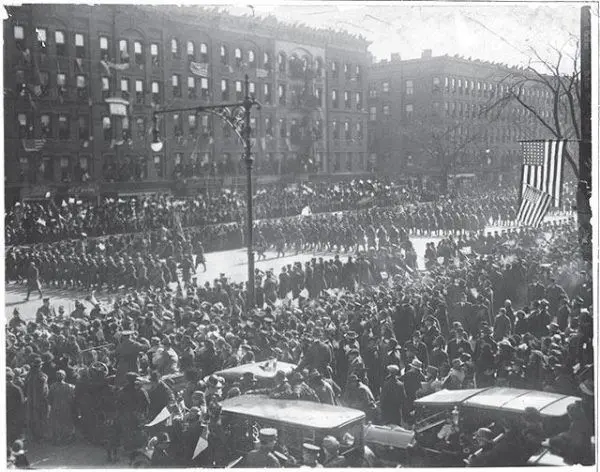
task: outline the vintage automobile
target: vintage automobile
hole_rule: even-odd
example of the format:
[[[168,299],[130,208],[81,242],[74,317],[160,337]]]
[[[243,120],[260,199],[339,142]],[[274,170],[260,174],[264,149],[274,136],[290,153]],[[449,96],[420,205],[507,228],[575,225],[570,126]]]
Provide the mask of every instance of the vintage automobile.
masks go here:
[[[245,373],[252,373],[257,381],[256,388],[258,389],[274,387],[274,379],[277,371],[282,371],[288,376],[298,367],[294,364],[283,362],[274,359],[266,361],[251,363],[237,366],[215,372],[214,375],[221,377],[225,380],[225,384],[226,389],[232,384],[239,381]],[[208,376],[203,380],[208,381]]]
[[[331,435],[337,438],[341,445],[341,453],[346,457],[349,464],[361,465],[364,452],[364,431],[365,415],[362,411],[343,407],[297,400],[272,399],[265,395],[243,395],[222,401],[222,423],[228,431],[228,449],[231,461],[235,461],[254,448],[260,429],[266,427],[278,429],[278,443],[284,445],[292,456],[302,458],[302,443],[309,442],[319,446],[325,436]]]
[[[551,436],[568,429],[569,421],[567,414],[567,407],[579,399],[576,397],[547,392],[498,387],[457,390],[443,390],[416,400],[417,418],[413,432],[399,434],[399,440],[408,445],[408,465],[462,465],[471,454],[476,454],[478,449],[473,440],[473,434],[478,428],[485,427],[491,430],[495,436],[494,443],[498,444],[505,439],[506,429],[519,423],[520,418],[527,407],[535,407],[542,417],[545,435]],[[524,465],[552,465],[563,461],[546,450],[541,450]],[[410,434],[414,434],[414,441],[411,442]]]

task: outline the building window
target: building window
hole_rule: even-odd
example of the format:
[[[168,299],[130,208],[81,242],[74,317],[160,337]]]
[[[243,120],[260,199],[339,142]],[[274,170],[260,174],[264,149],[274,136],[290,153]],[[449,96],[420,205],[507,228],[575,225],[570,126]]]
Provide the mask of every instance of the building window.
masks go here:
[[[356,125],[356,136],[359,141],[362,141],[363,137],[363,126],[362,122],[357,122]]]
[[[40,96],[45,96],[48,94],[49,88],[49,73],[45,71],[41,71],[39,74],[40,82],[40,88],[41,92]]]
[[[139,104],[144,104],[144,84],[143,80],[136,79],[135,83],[136,103]]]
[[[70,125],[69,118],[65,115],[59,115],[58,120],[58,127],[59,139],[63,140],[67,140],[70,139]]]
[[[85,46],[84,35],[82,34],[77,33],[76,35],[75,33],[75,47],[76,57],[79,58],[84,58],[85,56]]]
[[[352,152],[348,152],[347,154],[347,158],[346,165],[347,171],[351,172],[353,169],[353,154]]]
[[[263,98],[265,103],[267,104],[271,104],[272,102],[272,97],[271,84],[267,83],[263,84]]]
[[[339,126],[337,122],[336,120],[332,121],[332,133],[333,139],[339,139]]]
[[[171,42],[171,50],[172,58],[175,59],[180,59],[180,53],[178,40],[172,37]]]
[[[42,159],[42,168],[41,168],[43,175],[43,179],[46,181],[53,181],[54,177],[53,158],[46,156],[45,155]]]
[[[208,61],[208,47],[206,43],[200,43],[200,62],[205,63],[209,62]]]
[[[436,93],[440,91],[441,89],[440,77],[433,77],[433,92]]]
[[[159,52],[159,47],[157,43],[152,43],[150,46],[150,51],[152,63],[153,67],[159,67],[160,65]]]
[[[351,96],[349,91],[344,91],[344,104],[346,109],[350,109],[351,107]]]
[[[263,68],[266,70],[271,70],[272,65],[271,64],[271,56],[269,52],[264,52],[263,55]]]
[[[145,123],[145,119],[142,117],[137,117],[136,120],[136,128],[137,138],[141,140],[145,140],[146,132]]]
[[[382,112],[383,110],[383,115],[388,116],[390,115],[390,106],[388,105],[383,105]]]
[[[281,52],[281,53],[278,54],[278,67],[279,73],[285,74],[286,70],[286,66],[287,62],[285,54]]]
[[[82,141],[86,140],[88,139],[90,135],[89,130],[89,121],[88,116],[79,116],[78,119],[78,139]]]
[[[356,109],[359,111],[361,111],[363,107],[362,100],[362,93],[360,92],[356,92],[355,96],[356,102]]]
[[[243,62],[243,58],[241,49],[239,48],[235,48],[234,53],[234,59],[236,68],[241,68]]]
[[[200,79],[201,97],[203,99],[208,99],[209,97],[209,88],[208,79],[204,77]]]
[[[180,76],[177,74],[173,74],[172,77],[172,82],[173,96],[176,97],[181,97],[181,93]]]
[[[127,40],[123,39],[119,41],[120,61],[122,63],[129,63],[128,42]]]
[[[84,75],[77,75],[76,77],[76,81],[77,95],[79,99],[83,99],[87,98],[87,92],[86,79]]]
[[[154,155],[153,159],[155,172],[157,178],[163,178],[163,172],[162,157],[159,155]]]
[[[254,50],[250,49],[249,51],[248,49],[248,64],[250,68],[255,68],[256,66],[256,56]]]
[[[20,69],[16,71],[15,78],[16,86],[16,90],[19,95],[24,96],[27,90],[24,70]]]
[[[229,61],[228,56],[228,50],[226,46],[225,45],[221,45],[220,50],[220,58],[221,64],[226,65],[227,65]]]
[[[196,60],[195,51],[195,45],[193,41],[187,41],[187,56],[189,61],[194,61]]]
[[[30,123],[28,116],[24,113],[18,113],[17,118],[19,129],[19,139],[29,138],[33,138],[33,128]]]
[[[280,136],[281,138],[285,138],[288,136],[287,131],[286,119],[282,118],[279,121],[279,126]]]
[[[279,105],[281,105],[285,106],[286,104],[286,86],[283,84],[279,84],[278,89],[278,93]]]
[[[71,165],[70,158],[67,156],[62,156],[60,159],[60,169],[61,181],[63,182],[67,182],[71,180]]]
[[[14,37],[16,45],[18,50],[24,51],[25,49],[25,34],[23,26],[17,25],[15,25],[13,30],[14,32]]]
[[[36,28],[36,33],[38,49],[42,54],[46,54],[47,52],[47,29],[43,28]]]
[[[195,113],[190,113],[188,116],[188,126],[189,134],[194,136],[197,132],[197,117]]]
[[[224,101],[229,100],[229,81],[226,79],[221,79],[221,99]]]
[[[315,89],[315,94],[316,102],[318,107],[322,107],[323,103],[323,89],[319,87],[318,87],[316,88]]]
[[[40,116],[40,129],[42,137],[47,138],[51,138],[53,135],[52,131],[51,118],[49,114],[44,114]]]
[[[331,64],[331,68],[332,78],[338,78],[339,76],[339,70],[337,61],[332,61]]]
[[[236,79],[235,84],[236,100],[239,101],[241,101],[242,100],[244,95],[243,91],[242,82]]]
[[[105,115],[102,119],[103,132],[104,140],[109,142],[112,138],[112,122],[110,117]]]
[[[56,54],[59,56],[65,56],[66,54],[66,44],[65,33],[62,31],[57,31],[55,32],[55,36]]]
[[[332,100],[332,107],[334,108],[338,108],[339,103],[338,98],[338,94],[337,90],[333,89],[331,94]]]
[[[385,93],[389,93],[390,89],[390,83],[386,81],[382,83],[382,91]]]
[[[181,137],[183,134],[183,130],[181,121],[180,116],[179,114],[173,114],[173,125],[174,135],[177,137]]]
[[[195,99],[197,98],[196,85],[196,81],[195,77],[189,77],[187,79],[188,99]]]
[[[358,82],[360,82],[362,78],[362,69],[360,65],[356,65],[355,68],[355,77]]]
[[[456,82],[454,78],[452,78],[451,81],[451,88],[452,92],[455,92],[456,90]]]
[[[101,88],[102,94],[102,98],[105,99],[109,97],[110,95],[110,79],[107,77],[102,77],[101,80],[101,84],[102,90]]]
[[[347,63],[344,63],[344,75],[346,80],[350,80],[351,78],[351,65]]]
[[[351,128],[349,120],[344,123],[344,129],[345,139],[346,141],[350,141],[352,138]]]
[[[99,39],[100,47],[100,55],[103,60],[109,57],[109,41],[107,37],[103,36],[102,35]]]
[[[57,89],[58,95],[59,97],[63,97],[65,96],[67,91],[66,84],[66,75],[63,73],[58,73],[57,76]]]
[[[272,119],[270,117],[266,117],[264,123],[265,135],[268,136],[272,137],[273,135]]]
[[[136,64],[142,67],[145,63],[144,51],[143,44],[139,41],[135,41],[134,44],[134,59]]]
[[[376,121],[377,117],[377,107],[373,106],[369,107],[369,120],[372,121]]]
[[[405,85],[406,95],[410,96],[414,94],[414,85],[413,80],[407,80],[405,81]]]
[[[130,95],[129,94],[129,79],[121,79],[120,83],[121,97],[126,100],[128,100]]]
[[[414,107],[412,104],[408,104],[405,106],[406,118],[409,120],[411,120],[413,116]]]

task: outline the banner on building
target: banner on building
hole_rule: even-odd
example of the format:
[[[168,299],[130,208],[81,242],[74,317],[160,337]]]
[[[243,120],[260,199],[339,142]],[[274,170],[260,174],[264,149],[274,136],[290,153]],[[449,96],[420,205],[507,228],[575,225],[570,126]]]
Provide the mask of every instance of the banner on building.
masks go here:
[[[257,69],[256,74],[257,78],[267,78],[269,74],[269,72],[265,69],[259,69],[261,68]]]
[[[108,103],[110,112],[111,115],[120,116],[127,116],[127,108],[130,103],[126,100],[119,97],[110,97],[105,99],[105,102]]]
[[[126,70],[130,67],[130,63],[121,63],[119,64],[108,61],[101,60],[100,63],[103,67],[107,75],[111,76],[111,69],[122,71]]]
[[[190,67],[189,65],[190,72],[194,74],[195,75],[202,77],[209,77],[208,64],[206,63],[190,62]]]
[[[41,139],[24,139],[22,140],[23,148],[26,152],[39,152],[44,146],[46,142],[47,141],[43,138]]]

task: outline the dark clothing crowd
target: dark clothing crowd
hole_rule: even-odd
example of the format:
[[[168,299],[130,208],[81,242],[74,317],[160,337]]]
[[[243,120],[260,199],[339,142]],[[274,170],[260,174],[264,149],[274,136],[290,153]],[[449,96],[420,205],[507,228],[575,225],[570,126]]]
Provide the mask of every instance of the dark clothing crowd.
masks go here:
[[[23,277],[72,286],[103,288],[127,287],[126,293],[105,307],[92,296],[79,302],[70,314],[45,299],[31,322],[24,322],[17,310],[7,326],[8,440],[69,442],[77,432],[105,446],[110,460],[143,446],[147,437],[146,424],[174,402],[186,411],[166,436],[158,433],[154,441],[157,465],[183,456],[189,465],[222,466],[227,434],[220,425],[219,400],[256,390],[251,374],[226,387],[215,373],[225,368],[273,359],[298,365],[292,375],[278,374],[278,384],[268,395],[348,406],[364,411],[369,421],[380,424],[413,425],[415,399],[441,389],[460,389],[498,385],[556,392],[581,397],[581,403],[570,412],[572,427],[555,438],[533,433],[535,445],[545,440],[570,463],[588,463],[593,432],[593,383],[589,384],[594,357],[591,265],[580,259],[575,224],[545,224],[538,229],[511,229],[500,234],[483,234],[480,222],[427,245],[426,270],[419,271],[408,233],[409,217],[400,210],[371,209],[355,215],[335,215],[329,223],[318,216],[305,221],[301,231],[282,225],[271,243],[281,250],[319,245],[349,253],[286,266],[278,273],[257,271],[255,281],[256,307],[248,311],[244,284],[232,282],[224,274],[212,284],[198,286],[191,276],[203,255],[202,243],[185,233],[180,237],[114,239],[79,241],[77,246],[50,245],[24,254],[25,272],[19,271],[19,255],[7,260],[8,281]],[[465,202],[450,202],[448,207],[425,207],[432,220],[421,228],[422,234],[442,234],[443,221],[463,220],[449,211],[463,206],[465,213],[479,211]],[[186,387],[178,393],[163,379],[178,372],[185,374]],[[207,430],[207,449],[194,460],[189,450]],[[248,463],[274,467],[274,461],[247,459]],[[144,388],[141,376],[148,376],[149,388]],[[258,240],[267,227],[257,227]],[[169,282],[178,282],[175,290],[168,290]],[[480,454],[474,463],[488,456]]]

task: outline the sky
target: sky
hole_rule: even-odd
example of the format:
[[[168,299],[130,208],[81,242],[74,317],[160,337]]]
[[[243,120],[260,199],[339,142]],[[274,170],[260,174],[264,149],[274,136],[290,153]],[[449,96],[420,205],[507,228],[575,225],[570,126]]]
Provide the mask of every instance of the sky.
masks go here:
[[[246,14],[260,16],[274,15],[281,20],[292,23],[297,22],[316,27],[342,29],[365,36],[372,43],[369,50],[377,60],[389,58],[392,53],[399,53],[402,59],[419,58],[423,49],[431,49],[434,55],[458,55],[519,66],[527,66],[534,56],[532,47],[545,59],[555,62],[557,54],[550,47],[558,48],[566,57],[575,54],[579,30],[579,19],[581,3],[561,2],[536,3],[532,2],[501,3],[411,2],[298,2],[271,4],[248,1],[225,7],[231,14]]]

